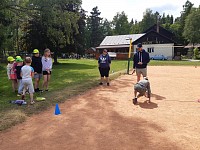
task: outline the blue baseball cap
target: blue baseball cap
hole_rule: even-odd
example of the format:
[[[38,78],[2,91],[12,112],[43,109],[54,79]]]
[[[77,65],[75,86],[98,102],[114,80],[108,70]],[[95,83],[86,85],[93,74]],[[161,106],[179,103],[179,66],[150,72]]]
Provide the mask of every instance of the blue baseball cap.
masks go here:
[[[138,48],[141,48],[142,46],[141,42],[140,44],[139,42],[137,45]]]

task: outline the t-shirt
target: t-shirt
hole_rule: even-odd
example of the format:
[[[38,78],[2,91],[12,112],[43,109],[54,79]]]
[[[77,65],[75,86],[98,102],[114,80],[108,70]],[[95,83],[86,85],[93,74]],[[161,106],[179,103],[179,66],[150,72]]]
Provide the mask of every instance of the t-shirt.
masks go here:
[[[16,66],[16,69],[17,79],[22,79],[21,74],[20,76],[21,72],[21,68],[24,66]]]
[[[98,61],[100,69],[101,68],[105,68],[109,67],[110,62],[111,64],[111,59],[108,54],[106,55],[100,55]]]
[[[34,73],[34,69],[30,66],[26,65],[21,68],[22,78],[24,80],[32,79],[32,73]]]

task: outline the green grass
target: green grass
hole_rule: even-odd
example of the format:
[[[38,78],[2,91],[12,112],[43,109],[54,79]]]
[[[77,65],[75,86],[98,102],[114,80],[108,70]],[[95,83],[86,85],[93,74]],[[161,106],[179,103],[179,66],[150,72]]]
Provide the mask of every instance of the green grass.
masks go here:
[[[59,62],[61,64],[53,66],[52,75],[49,90],[50,88],[50,92],[45,92],[41,94],[35,94],[35,97],[38,96],[46,97],[46,101],[38,102],[32,106],[20,106],[14,105],[9,103],[10,100],[15,100],[19,98],[13,93],[11,88],[11,84],[7,77],[6,70],[6,64],[1,64],[0,67],[0,99],[0,131],[10,127],[14,125],[24,121],[26,117],[32,114],[38,113],[45,110],[51,106],[55,106],[55,103],[60,103],[66,101],[70,97],[84,92],[98,85],[98,81],[99,75],[97,64],[97,60],[92,60],[94,59],[88,60],[84,59],[78,60],[65,59],[65,60],[60,59]],[[200,65],[200,62],[176,61],[151,61],[149,65],[154,66],[186,66],[190,65],[192,66],[196,65]],[[114,73],[123,70],[122,73],[125,73],[127,68],[127,61],[112,61],[111,70],[110,74],[112,75],[111,78],[115,78],[120,74],[118,73],[116,74]],[[130,65],[132,68],[132,60]]]
[[[151,60],[149,65],[152,66],[200,66],[200,62],[196,61],[161,61]]]
[[[15,100],[21,98],[16,96],[16,93],[13,93],[11,87],[11,82],[8,80],[6,72],[6,64],[0,66],[0,96],[1,94],[0,101],[0,131],[18,123],[22,122],[22,120],[26,120],[22,114],[29,115],[37,113],[41,111],[45,110],[56,103],[64,102],[68,98],[88,90],[98,85],[98,81],[99,75],[97,64],[97,60],[84,60],[86,59],[78,60],[70,60],[64,59],[66,60],[59,60],[60,65],[54,65],[51,78],[50,86],[49,88],[50,92],[45,92],[41,94],[36,94],[33,96],[39,96],[46,97],[47,100],[42,102],[38,102],[33,106],[19,106],[9,103],[10,100]],[[127,68],[127,61],[112,61],[111,70],[111,74],[121,70],[125,73],[125,69]],[[15,116],[14,113],[9,113],[12,112],[17,112]],[[29,102],[29,98],[27,94],[28,103]],[[119,75],[114,75],[117,76]]]

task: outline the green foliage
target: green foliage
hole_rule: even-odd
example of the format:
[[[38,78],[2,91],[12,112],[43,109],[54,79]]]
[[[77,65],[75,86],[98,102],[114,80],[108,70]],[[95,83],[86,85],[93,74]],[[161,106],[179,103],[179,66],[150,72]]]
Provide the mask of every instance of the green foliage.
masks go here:
[[[115,15],[112,22],[114,29],[113,31],[115,35],[123,35],[128,34],[130,33],[130,29],[131,27],[129,21],[128,23],[128,18],[124,11],[120,13],[117,13],[116,17]]]
[[[194,59],[200,59],[199,52],[199,50],[197,46],[196,49],[195,47],[193,51],[194,53]]]
[[[200,43],[200,22],[199,24],[200,20],[200,7],[198,8],[195,9],[195,7],[190,14],[186,17],[185,24],[184,32],[183,34],[184,36],[189,42],[194,44],[195,43]]]

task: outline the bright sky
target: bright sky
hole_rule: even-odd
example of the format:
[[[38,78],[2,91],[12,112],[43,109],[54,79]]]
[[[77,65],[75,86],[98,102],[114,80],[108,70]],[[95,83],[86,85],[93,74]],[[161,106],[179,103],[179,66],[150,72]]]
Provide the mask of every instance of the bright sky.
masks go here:
[[[175,17],[181,16],[180,15],[180,13],[183,9],[183,5],[185,4],[186,0],[82,0],[82,8],[89,12],[87,13],[89,14],[95,6],[99,6],[98,7],[101,13],[100,17],[107,18],[110,22],[116,14],[118,12],[122,12],[123,10],[127,16],[128,14],[129,22],[132,18],[135,20],[141,21],[143,17],[143,14],[147,8],[149,8],[155,12],[156,11],[157,11],[161,14],[163,14],[164,11],[166,15],[169,14],[174,16]],[[198,0],[189,0],[195,5],[193,6],[197,7],[200,5],[200,1]]]

